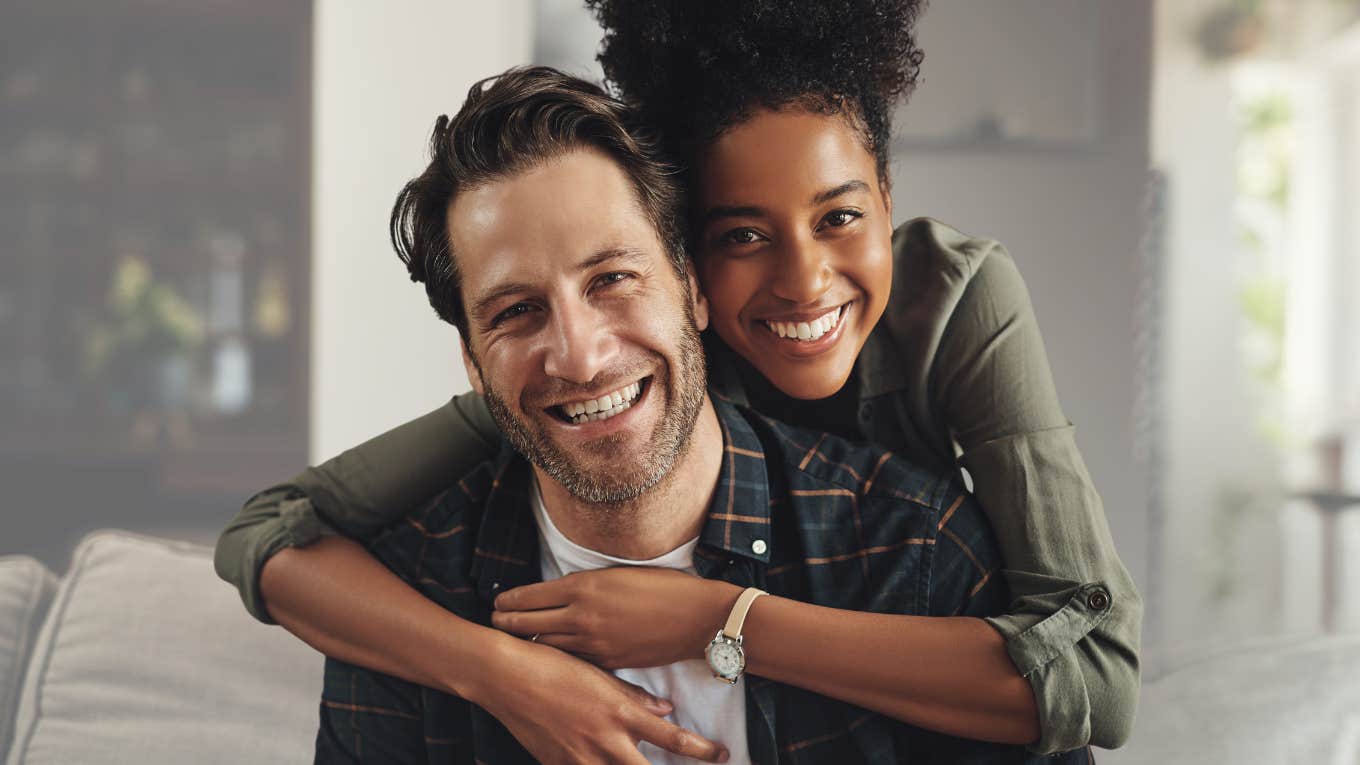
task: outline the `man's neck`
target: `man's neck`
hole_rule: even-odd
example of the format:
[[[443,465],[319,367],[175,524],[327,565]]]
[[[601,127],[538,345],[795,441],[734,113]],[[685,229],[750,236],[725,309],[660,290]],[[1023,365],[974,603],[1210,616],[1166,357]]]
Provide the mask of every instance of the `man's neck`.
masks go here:
[[[722,431],[711,401],[706,395],[687,447],[662,480],[636,499],[624,504],[602,507],[580,500],[535,466],[535,470],[545,508],[554,525],[571,541],[590,550],[630,560],[649,560],[672,550],[700,534],[721,469],[723,450]]]

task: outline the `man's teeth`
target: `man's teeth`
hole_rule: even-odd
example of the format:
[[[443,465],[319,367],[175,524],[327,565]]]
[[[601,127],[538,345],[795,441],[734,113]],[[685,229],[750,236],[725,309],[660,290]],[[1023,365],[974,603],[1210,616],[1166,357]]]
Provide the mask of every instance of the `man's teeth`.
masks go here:
[[[565,404],[560,407],[564,414],[575,424],[610,418],[628,409],[640,393],[640,382],[634,382],[618,390],[598,398]]]
[[[819,338],[836,327],[841,315],[842,308],[838,307],[810,322],[792,322],[764,321],[768,328],[781,338],[787,338],[802,341],[811,341]]]

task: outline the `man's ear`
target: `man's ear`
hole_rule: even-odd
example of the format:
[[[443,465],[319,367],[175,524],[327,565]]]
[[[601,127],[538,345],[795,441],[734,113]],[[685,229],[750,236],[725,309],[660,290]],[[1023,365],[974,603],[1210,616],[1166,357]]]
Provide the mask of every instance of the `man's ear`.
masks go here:
[[[484,395],[483,385],[480,370],[469,352],[466,341],[459,332],[459,343],[467,377],[474,391],[480,395]]]
[[[709,323],[709,309],[706,297],[698,285],[692,263],[688,275],[689,289],[691,297],[696,326],[699,331],[707,330]]]

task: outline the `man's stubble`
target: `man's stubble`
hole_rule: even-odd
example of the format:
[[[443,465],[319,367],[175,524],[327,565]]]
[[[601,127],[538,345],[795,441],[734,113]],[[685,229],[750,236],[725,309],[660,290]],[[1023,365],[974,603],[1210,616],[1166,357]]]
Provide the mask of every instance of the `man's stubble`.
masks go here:
[[[698,415],[702,408],[706,386],[705,358],[691,303],[686,299],[676,355],[680,366],[678,379],[662,357],[652,380],[650,394],[665,392],[665,409],[645,447],[639,452],[625,452],[622,438],[606,436],[591,444],[597,453],[611,454],[617,469],[599,471],[582,464],[532,424],[517,417],[487,378],[482,376],[484,398],[492,416],[513,448],[573,495],[601,513],[599,520],[613,524],[628,521],[620,514],[628,505],[659,484],[687,452]]]

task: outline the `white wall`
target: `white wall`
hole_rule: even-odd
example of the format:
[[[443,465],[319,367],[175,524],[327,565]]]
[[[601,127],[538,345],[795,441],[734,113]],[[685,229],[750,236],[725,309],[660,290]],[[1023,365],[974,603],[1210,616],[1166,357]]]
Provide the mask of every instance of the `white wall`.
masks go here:
[[[314,46],[314,156],[311,408],[310,458],[316,462],[437,406],[467,386],[458,353],[456,330],[437,319],[420,286],[410,282],[387,239],[388,214],[400,186],[425,167],[427,141],[437,114],[456,112],[472,82],[529,60],[532,32],[529,0],[502,0],[480,3],[433,0],[317,0]]]
[[[1145,470],[1134,458],[1133,416],[1135,392],[1134,312],[1148,155],[1151,0],[1090,0],[1099,7],[1092,87],[1097,92],[1094,139],[1087,144],[1046,148],[1026,146],[936,148],[907,146],[894,163],[894,206],[898,219],[929,214],[974,235],[998,238],[1013,254],[1029,287],[1066,413],[1077,427],[1078,442],[1103,499],[1118,550],[1137,582],[1147,591],[1147,510],[1149,498]],[[969,76],[932,70],[932,51],[967,50],[978,71],[1007,66],[1008,57],[1024,55],[1001,44],[976,45],[978,25],[987,25],[988,3],[935,2],[929,6],[922,23],[922,42],[926,56],[918,95],[899,119],[910,119],[912,107],[921,100],[938,106],[950,99],[932,89],[932,81],[954,82]],[[1033,80],[1011,98],[1041,98],[1054,82]],[[1087,41],[1052,33],[1049,45],[1076,53]],[[1064,3],[1034,2],[1032,24],[1045,25],[1043,13],[1062,11]],[[1066,29],[1071,25],[1053,24],[1050,29]],[[942,54],[935,61],[959,58]]]

